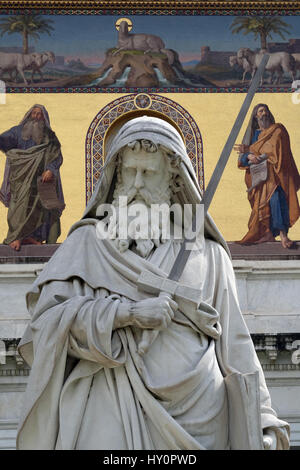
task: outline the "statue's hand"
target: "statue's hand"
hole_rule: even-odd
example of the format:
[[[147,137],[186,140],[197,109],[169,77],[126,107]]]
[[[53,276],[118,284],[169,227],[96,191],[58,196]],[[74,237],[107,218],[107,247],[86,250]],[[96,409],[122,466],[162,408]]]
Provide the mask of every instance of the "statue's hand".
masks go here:
[[[266,428],[263,432],[263,440],[264,450],[276,450],[277,446],[277,439],[275,431],[269,428]]]
[[[166,329],[172,320],[175,312],[178,308],[177,304],[167,293],[162,293],[157,297],[135,302],[124,302],[120,304],[114,323],[115,328],[118,328],[132,325],[142,329],[150,329],[161,330]]]
[[[144,329],[152,329],[161,330],[166,329],[171,322],[178,307],[177,303],[166,293],[161,293],[159,297],[147,299],[134,303],[131,308],[132,316],[132,325]]]

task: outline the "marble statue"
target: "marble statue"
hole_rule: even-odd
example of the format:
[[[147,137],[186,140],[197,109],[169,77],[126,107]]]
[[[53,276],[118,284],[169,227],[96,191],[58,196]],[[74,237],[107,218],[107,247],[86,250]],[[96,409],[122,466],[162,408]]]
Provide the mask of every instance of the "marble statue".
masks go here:
[[[122,450],[179,449],[192,450],[249,448],[242,417],[251,414],[250,419],[261,427],[251,435],[267,449],[287,449],[289,445],[289,425],[278,418],[272,407],[262,370],[238,304],[234,273],[226,244],[210,216],[206,217],[203,236],[192,252],[178,284],[197,288],[201,293],[201,301],[195,310],[166,293],[152,294],[137,288],[138,277],[144,271],[166,279],[182,243],[170,229],[170,238],[163,233],[161,218],[154,228],[149,221],[138,224],[128,217],[128,237],[124,237],[120,218],[106,217],[102,209],[104,203],[118,209],[139,204],[147,213],[153,204],[198,204],[201,199],[199,186],[181,136],[173,126],[161,119],[145,116],[127,121],[120,129],[110,145],[102,175],[81,220],[72,226],[68,236],[36,280],[27,296],[28,308],[32,318],[18,349],[32,368],[18,430],[17,449],[97,449]],[[258,380],[257,396],[247,395],[248,402],[239,401],[239,388],[227,379],[233,376],[245,384],[252,373]],[[146,331],[157,333],[143,353],[138,349]],[[104,237],[105,227],[111,236]]]

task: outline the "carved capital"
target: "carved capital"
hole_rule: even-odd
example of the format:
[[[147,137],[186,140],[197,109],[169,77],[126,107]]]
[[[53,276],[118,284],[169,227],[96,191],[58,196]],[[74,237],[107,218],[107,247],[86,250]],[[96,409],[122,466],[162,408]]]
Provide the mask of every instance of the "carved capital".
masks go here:
[[[24,364],[25,364],[23,359],[18,352],[17,347],[20,340],[21,339],[0,339],[0,366],[2,365],[6,365],[10,357],[11,357],[15,363],[16,368],[23,368]]]
[[[275,334],[252,334],[251,336],[257,353],[264,353],[269,361],[268,365],[263,362],[262,366],[264,370],[296,370],[300,369],[300,333],[286,333],[288,334],[280,333]],[[291,353],[288,355],[285,353],[287,352]]]

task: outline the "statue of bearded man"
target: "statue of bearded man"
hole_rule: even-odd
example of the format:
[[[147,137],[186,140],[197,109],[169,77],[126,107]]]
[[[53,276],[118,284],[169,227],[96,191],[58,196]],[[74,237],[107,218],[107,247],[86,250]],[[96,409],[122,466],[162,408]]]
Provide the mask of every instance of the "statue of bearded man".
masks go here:
[[[167,294],[150,294],[137,288],[137,281],[143,270],[166,279],[183,242],[172,235],[165,239],[159,223],[141,235],[138,225],[128,221],[128,237],[122,237],[120,219],[105,220],[101,207],[105,202],[119,208],[126,194],[128,207],[135,203],[142,205],[147,213],[153,203],[199,204],[201,197],[200,190],[183,142],[175,128],[161,119],[146,116],[130,120],[123,125],[111,143],[102,175],[82,219],[72,227],[68,236],[37,279],[27,297],[28,308],[33,318],[20,344],[20,353],[32,367],[16,443],[19,449],[117,449],[121,450],[158,449],[232,449],[237,447],[235,434],[243,435],[244,431],[240,416],[250,413],[236,397],[235,403],[237,421],[231,430],[231,406],[226,379],[239,372],[241,378],[255,372],[259,382],[258,405],[255,410],[265,448],[288,449],[288,424],[278,419],[271,405],[262,370],[238,305],[234,275],[226,244],[210,217],[206,216],[204,238],[192,251],[179,283],[201,290],[201,301],[195,312]],[[140,348],[145,332],[155,331],[154,339],[142,355]],[[114,232],[114,238],[100,236],[106,226],[107,233]],[[240,442],[240,448],[246,448],[248,444]]]

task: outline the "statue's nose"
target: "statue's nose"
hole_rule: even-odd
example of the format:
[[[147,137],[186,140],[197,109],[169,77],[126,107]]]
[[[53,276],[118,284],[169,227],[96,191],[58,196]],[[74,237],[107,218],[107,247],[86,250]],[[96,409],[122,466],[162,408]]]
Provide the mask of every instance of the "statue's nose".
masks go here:
[[[143,176],[141,170],[138,169],[136,174],[135,183],[135,188],[138,189],[142,188],[144,185]]]

